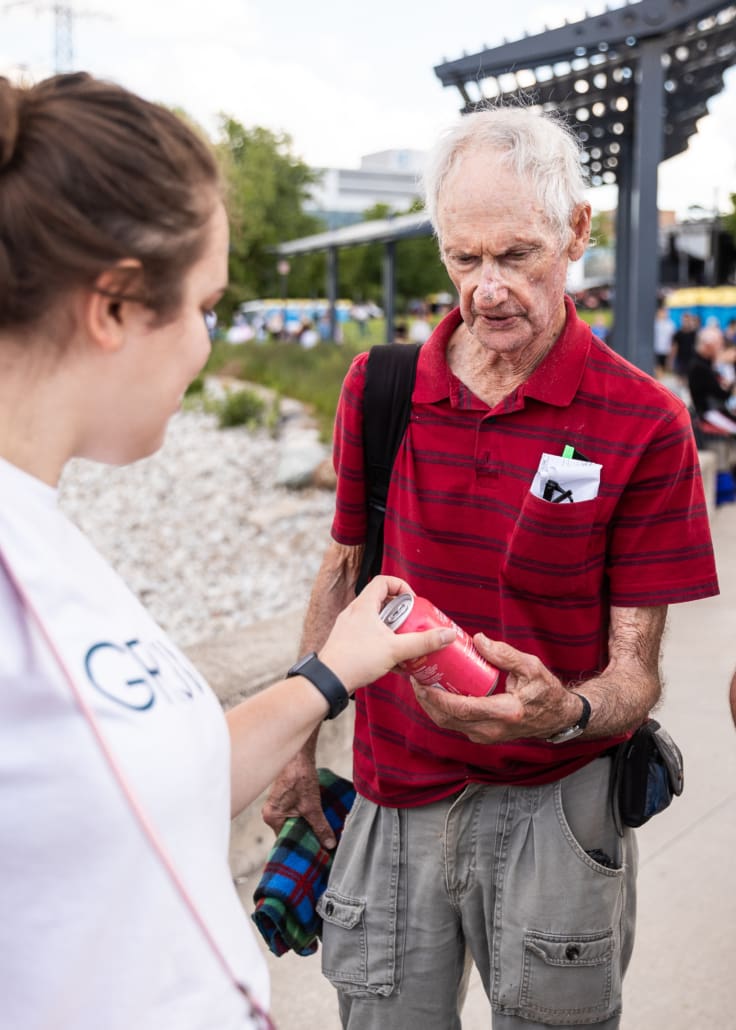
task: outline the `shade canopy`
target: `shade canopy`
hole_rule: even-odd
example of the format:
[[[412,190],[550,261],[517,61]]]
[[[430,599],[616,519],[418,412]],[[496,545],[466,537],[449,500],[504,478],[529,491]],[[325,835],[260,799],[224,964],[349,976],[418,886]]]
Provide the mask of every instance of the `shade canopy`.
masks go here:
[[[705,0],[644,0],[585,19],[440,64],[434,70],[444,86],[458,88],[464,114],[497,101],[510,102],[519,100],[563,113],[582,143],[592,186],[619,182],[622,149],[633,136],[643,43],[656,40],[661,53],[663,88],[661,109],[662,161],[684,151],[699,119],[707,114],[707,101],[723,89],[723,73],[736,62],[736,6]]]
[[[710,0],[640,0],[584,19],[442,63],[434,68],[443,85],[459,90],[464,114],[493,103],[518,103],[562,113],[579,138],[591,185],[615,184],[618,188],[613,346],[642,369],[653,370],[653,329],[659,283],[657,180],[659,163],[685,150],[700,118],[707,114],[707,101],[723,89],[723,73],[736,62],[736,5]],[[425,216],[419,214],[359,225],[281,244],[277,251],[284,256],[322,249],[328,252],[328,295],[332,301],[337,295],[337,255],[340,247],[378,241],[385,243],[384,290],[388,333],[392,329],[394,309],[395,242],[432,231]]]

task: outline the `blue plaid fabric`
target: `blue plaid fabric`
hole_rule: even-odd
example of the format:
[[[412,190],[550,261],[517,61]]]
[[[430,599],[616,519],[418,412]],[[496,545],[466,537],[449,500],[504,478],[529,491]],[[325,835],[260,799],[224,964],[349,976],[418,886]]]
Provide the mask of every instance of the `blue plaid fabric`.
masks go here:
[[[333,854],[323,848],[305,819],[301,817],[286,820],[269,854],[265,868],[253,897],[255,908],[252,918],[272,953],[279,957],[291,949],[301,956],[316,952],[323,922],[316,911],[317,902],[326,888]],[[338,776],[328,769],[318,769],[323,812],[338,840],[355,795],[352,783]]]

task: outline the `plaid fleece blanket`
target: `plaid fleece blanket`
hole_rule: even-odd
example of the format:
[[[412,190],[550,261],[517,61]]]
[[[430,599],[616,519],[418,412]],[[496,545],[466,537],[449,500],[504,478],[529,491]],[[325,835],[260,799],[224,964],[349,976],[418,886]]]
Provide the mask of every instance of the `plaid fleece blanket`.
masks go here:
[[[333,854],[322,847],[307,821],[301,817],[286,820],[270,852],[260,881],[254,893],[255,910],[252,918],[272,953],[280,957],[290,949],[303,956],[315,953],[323,922],[316,910],[317,902],[326,888]],[[345,819],[356,795],[352,783],[338,776],[328,769],[318,769],[323,811],[339,842]]]

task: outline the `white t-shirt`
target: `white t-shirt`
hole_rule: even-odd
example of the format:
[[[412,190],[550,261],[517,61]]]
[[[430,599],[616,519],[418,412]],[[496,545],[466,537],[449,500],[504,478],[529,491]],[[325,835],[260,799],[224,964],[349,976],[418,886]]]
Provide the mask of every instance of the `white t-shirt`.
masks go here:
[[[239,1030],[252,1027],[248,1003],[233,985],[136,820],[58,666],[0,564],[0,1024],[16,1030]],[[269,1008],[269,988],[265,962],[237,895],[228,866],[230,760],[228,730],[217,698],[93,547],[57,508],[56,491],[0,459],[0,547],[26,594],[51,632],[130,788],[172,860],[179,877],[232,970],[263,1008]]]
[[[654,324],[654,353],[660,355],[669,355],[672,348],[673,336],[676,329],[674,322],[668,317],[663,319],[657,318]]]

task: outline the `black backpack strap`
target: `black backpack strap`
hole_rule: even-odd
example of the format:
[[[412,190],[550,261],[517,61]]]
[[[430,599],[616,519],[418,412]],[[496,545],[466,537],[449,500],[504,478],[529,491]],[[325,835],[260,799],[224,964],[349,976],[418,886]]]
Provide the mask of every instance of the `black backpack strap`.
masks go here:
[[[401,344],[384,344],[372,347],[367,360],[363,406],[363,440],[365,467],[368,523],[364,553],[356,588],[358,594],[370,579],[380,572],[383,552],[383,526],[389,485],[394,461],[409,421],[419,349],[419,345]]]

